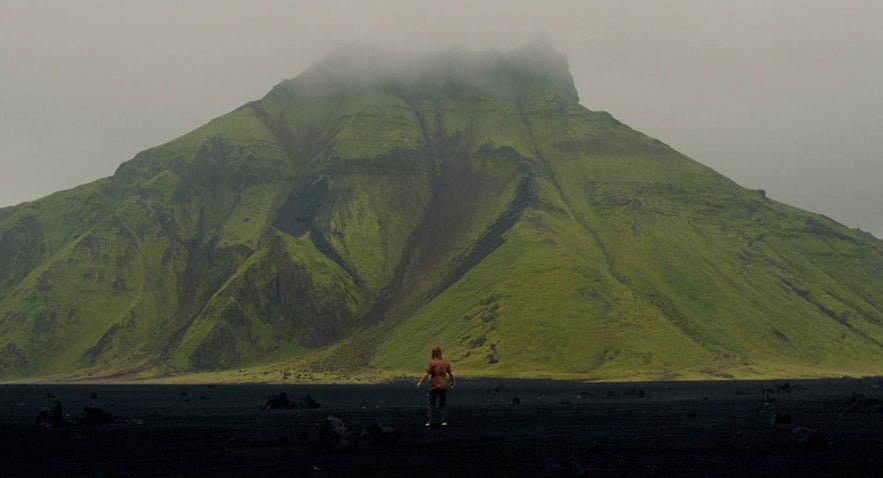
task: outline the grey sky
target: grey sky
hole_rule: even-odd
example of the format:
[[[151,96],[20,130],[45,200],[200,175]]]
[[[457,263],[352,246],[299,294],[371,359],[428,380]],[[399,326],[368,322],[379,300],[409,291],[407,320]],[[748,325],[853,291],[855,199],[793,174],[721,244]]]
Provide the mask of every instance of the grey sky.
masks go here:
[[[744,0],[596,1],[313,1],[30,1],[0,0],[0,207],[19,203],[111,175],[119,164],[144,149],[169,141],[248,101],[262,97],[277,82],[297,75],[340,43],[363,43],[403,51],[437,50],[457,46],[479,50],[513,48],[542,33],[568,57],[582,104],[592,110],[605,110],[632,127],[661,140],[745,186],[764,190],[775,199],[883,237],[883,15],[883,1]]]

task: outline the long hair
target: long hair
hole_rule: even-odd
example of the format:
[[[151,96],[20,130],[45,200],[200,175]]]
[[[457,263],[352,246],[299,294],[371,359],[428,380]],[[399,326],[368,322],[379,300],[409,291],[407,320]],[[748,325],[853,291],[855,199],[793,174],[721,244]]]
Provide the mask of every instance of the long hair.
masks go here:
[[[442,357],[442,351],[440,347],[438,346],[433,346],[431,350],[431,358],[434,359],[441,359]]]

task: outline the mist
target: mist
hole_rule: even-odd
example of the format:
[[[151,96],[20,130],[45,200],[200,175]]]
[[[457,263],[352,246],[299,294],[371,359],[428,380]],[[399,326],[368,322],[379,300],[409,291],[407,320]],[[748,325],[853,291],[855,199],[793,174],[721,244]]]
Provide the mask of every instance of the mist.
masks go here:
[[[508,51],[489,50],[475,51],[457,48],[440,51],[409,53],[397,52],[367,45],[341,45],[316,64],[294,79],[286,81],[274,88],[289,88],[298,95],[322,97],[347,92],[351,93],[389,85],[420,89],[455,84],[488,89],[492,84],[495,89],[491,94],[510,95],[511,91],[498,91],[508,86],[491,81],[502,73],[514,70],[549,81],[562,88],[564,94],[578,101],[566,57],[555,49],[544,37],[539,36],[519,47]]]
[[[358,81],[376,81],[375,73],[415,74],[394,61],[367,53],[374,48],[404,56],[458,49],[468,55],[502,55],[540,36],[564,56],[581,102],[587,109],[607,111],[633,128],[658,139],[748,188],[764,189],[771,198],[883,237],[883,189],[878,185],[883,171],[883,63],[881,59],[883,3],[860,1],[730,1],[675,0],[663,3],[602,1],[486,2],[447,1],[310,2],[125,1],[29,2],[10,0],[0,3],[0,168],[0,207],[16,204],[112,175],[118,165],[143,150],[171,140],[266,93],[276,84],[304,73],[342,45],[364,47],[359,66],[347,74]],[[481,73],[480,69],[455,73],[467,76]]]

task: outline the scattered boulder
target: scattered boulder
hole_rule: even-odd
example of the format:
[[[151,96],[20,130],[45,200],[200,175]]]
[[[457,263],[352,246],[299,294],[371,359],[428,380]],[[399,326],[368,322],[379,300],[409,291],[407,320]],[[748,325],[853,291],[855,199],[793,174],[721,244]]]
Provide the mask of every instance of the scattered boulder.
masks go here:
[[[298,400],[297,404],[299,408],[316,409],[321,408],[321,404],[314,400],[309,394],[304,397]]]
[[[51,408],[48,415],[47,426],[51,427],[55,427],[59,426],[63,424],[63,411],[62,406],[60,401],[56,400]]]
[[[770,396],[777,394],[790,394],[792,391],[805,390],[805,387],[799,384],[793,385],[788,382],[780,384],[776,384],[771,387],[768,387],[763,384],[758,384],[749,391],[737,391],[736,395],[757,395],[762,397],[763,401],[769,403],[776,400]]]
[[[272,437],[265,437],[261,429],[249,440],[249,445],[254,448],[285,446],[288,442],[286,438],[280,436]]]
[[[60,401],[54,400],[52,407],[43,407],[38,411],[35,424],[47,427],[57,427],[63,424],[63,410]]]
[[[495,392],[502,393],[508,393],[512,391],[501,382],[495,387],[487,390],[487,393]]]
[[[286,392],[281,392],[281,393],[269,396],[261,406],[261,410],[289,409],[295,407],[296,405],[293,401],[289,399]]]
[[[73,422],[78,425],[98,425],[116,423],[117,417],[106,411],[100,408],[87,405],[84,408],[85,416],[73,418]]]
[[[589,399],[593,398],[600,399],[609,399],[632,398],[640,398],[642,399],[646,397],[646,392],[642,389],[631,388],[624,392],[619,392],[612,390],[602,391],[594,394],[584,391],[578,392],[576,396],[577,399]]]
[[[775,413],[771,418],[771,424],[789,424],[793,421],[790,414],[783,414]]]
[[[571,456],[564,460],[564,465],[565,467],[561,476],[567,477],[582,478],[587,476],[585,464],[580,459]]]
[[[642,389],[640,389],[632,388],[625,392],[624,396],[630,398],[645,398],[646,394],[644,390]]]
[[[600,441],[596,441],[592,448],[592,453],[597,455],[601,454],[605,454],[607,452],[606,448]]]
[[[352,452],[358,449],[357,443],[351,438],[349,431],[343,421],[337,417],[329,415],[321,425],[319,429],[319,446],[324,451],[337,453],[338,452]]]
[[[776,393],[791,393],[792,389],[792,388],[789,382],[785,382],[784,384],[776,384],[773,388],[773,392]]]
[[[304,409],[302,408],[317,409],[322,405],[314,399],[309,394],[301,398],[296,401],[292,401],[288,396],[286,392],[281,392],[281,393],[268,397],[260,408],[262,410],[289,409]]]
[[[802,427],[799,427],[792,430],[792,448],[799,451],[805,451],[809,452],[822,451],[828,449],[829,445],[827,440],[821,432],[815,429]]]
[[[852,413],[857,413],[863,410],[872,410],[876,411],[877,405],[880,403],[878,399],[874,397],[868,397],[861,393],[853,392],[850,398],[845,402],[845,411]]]
[[[374,424],[368,428],[368,436],[372,444],[376,445],[387,446],[400,445],[402,440],[401,431],[395,427],[387,426],[382,426]]]

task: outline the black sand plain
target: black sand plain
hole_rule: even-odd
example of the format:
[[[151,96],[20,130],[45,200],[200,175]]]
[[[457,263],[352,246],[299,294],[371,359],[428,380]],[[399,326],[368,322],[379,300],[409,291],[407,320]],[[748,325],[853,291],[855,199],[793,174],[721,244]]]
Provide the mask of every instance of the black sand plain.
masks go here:
[[[883,379],[868,378],[819,380],[620,383],[590,383],[526,380],[461,380],[449,394],[448,427],[424,428],[426,389],[417,390],[413,381],[376,385],[124,385],[0,384],[0,476],[73,476],[96,477],[171,476],[447,476],[830,476],[883,477]],[[319,438],[319,428],[330,414],[343,420],[358,448],[350,451],[323,451]],[[285,392],[294,402],[311,396],[321,408],[260,409],[267,398]],[[40,410],[60,401],[65,416],[62,425],[52,427],[35,423]],[[114,414],[113,423],[83,424],[86,405]],[[373,424],[400,436],[388,443],[372,439]]]

